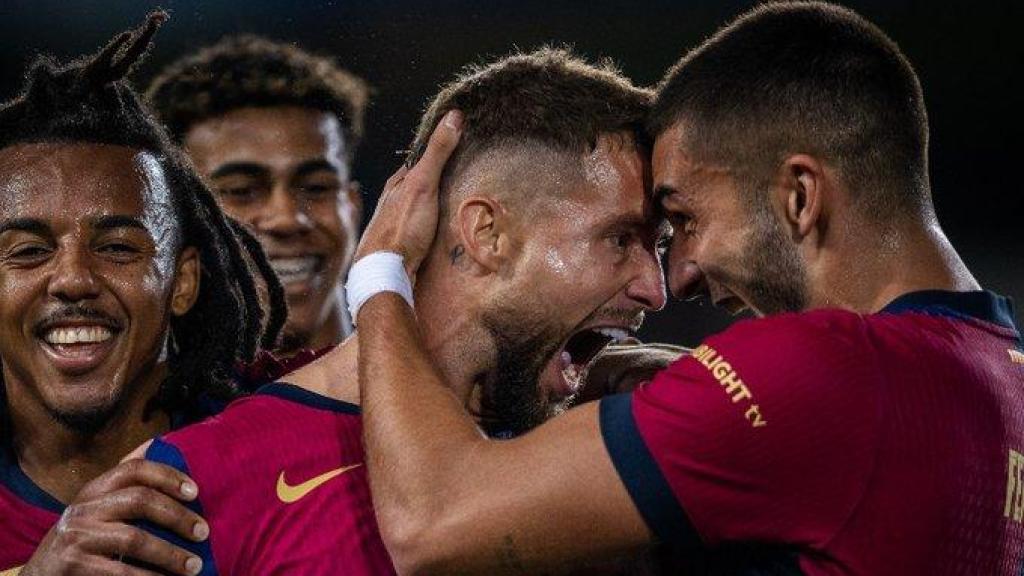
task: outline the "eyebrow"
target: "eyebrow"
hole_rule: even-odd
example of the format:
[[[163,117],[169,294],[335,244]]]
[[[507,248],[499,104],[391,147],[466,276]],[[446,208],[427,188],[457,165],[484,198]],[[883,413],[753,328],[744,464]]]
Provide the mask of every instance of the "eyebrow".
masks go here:
[[[294,176],[299,177],[305,176],[320,171],[328,171],[334,174],[338,174],[338,169],[332,164],[325,159],[320,158],[304,162],[295,169]]]
[[[0,234],[9,231],[20,231],[33,233],[41,235],[51,235],[50,227],[41,220],[33,218],[15,218],[3,221],[0,225]]]
[[[147,229],[140,219],[134,216],[122,215],[112,215],[108,216],[102,216],[93,220],[93,227],[100,230],[109,230],[121,228],[135,228],[145,230]]]
[[[215,179],[233,175],[258,176],[265,176],[269,171],[265,168],[257,163],[245,162],[229,162],[220,166],[210,174],[210,179]]]

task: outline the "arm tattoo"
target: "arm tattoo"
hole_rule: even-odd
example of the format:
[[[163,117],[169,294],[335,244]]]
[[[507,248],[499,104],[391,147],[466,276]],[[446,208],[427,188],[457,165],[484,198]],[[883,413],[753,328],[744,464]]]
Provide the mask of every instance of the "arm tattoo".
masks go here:
[[[465,250],[461,244],[456,246],[451,250],[450,255],[451,264],[453,265],[456,264],[459,259],[463,254]]]

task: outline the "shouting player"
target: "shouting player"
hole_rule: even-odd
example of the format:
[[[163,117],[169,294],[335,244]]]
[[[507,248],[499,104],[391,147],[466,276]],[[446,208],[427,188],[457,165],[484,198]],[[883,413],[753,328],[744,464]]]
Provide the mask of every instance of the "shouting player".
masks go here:
[[[258,264],[265,272],[262,282],[275,283],[268,265],[251,236],[241,241],[195,173],[138,100],[123,78],[144,54],[164,14],[158,12],[138,33],[123,33],[96,55],[62,67],[45,58],[33,64],[23,94],[0,108],[0,334],[2,369],[0,416],[0,572],[22,565],[37,550],[25,574],[107,574],[119,569],[110,558],[122,555],[150,562],[170,572],[185,574],[198,567],[198,560],[124,522],[144,517],[190,537],[206,533],[205,523],[173,501],[194,496],[195,487],[176,470],[138,462],[109,470],[138,443],[207,414],[206,405],[232,397],[228,375],[238,361],[252,358],[263,336],[257,282],[246,263]],[[284,301],[275,302],[281,310],[266,337],[272,343],[283,320]]]
[[[362,135],[367,89],[362,81],[325,58],[315,57],[290,44],[276,43],[253,36],[230,37],[178,60],[154,80],[146,95],[176,141],[182,144],[208,182],[225,212],[248,227],[259,239],[285,289],[289,309],[279,353],[289,354],[303,348],[317,349],[339,342],[352,330],[342,288],[357,241],[361,215],[361,200],[356,183],[350,179],[350,166]]]
[[[550,49],[512,56],[470,71],[440,92],[424,116],[413,150],[422,151],[435,126],[439,131],[421,164],[438,167],[436,142],[453,143],[462,123],[455,107],[465,113],[467,130],[444,176],[443,228],[418,275],[415,298],[427,345],[451,382],[465,383],[444,392],[494,436],[516,436],[536,426],[560,409],[579,384],[581,371],[602,347],[637,330],[646,311],[662,307],[666,295],[656,245],[662,232],[648,196],[649,169],[639,132],[649,107],[649,92],[634,87],[613,70],[591,66],[565,51]],[[377,532],[366,479],[357,379],[358,333],[325,357],[233,404],[221,416],[159,438],[147,450],[147,457],[185,471],[199,484],[199,510],[212,527],[208,545],[187,545],[204,558],[204,574],[338,574],[380,574],[393,568]],[[440,175],[413,168],[396,179],[436,181]]]
[[[391,181],[361,244],[349,283],[366,291],[358,314],[360,378],[370,481],[382,534],[401,574],[531,574],[557,570],[602,553],[635,549],[655,540],[675,543],[696,558],[718,548],[745,562],[732,572],[873,575],[1020,575],[1024,558],[1024,355],[1009,300],[981,289],[938,226],[929,189],[926,114],[918,79],[896,45],[877,28],[847,9],[817,2],[762,5],[722,29],[672,68],[659,89],[653,113],[655,191],[676,232],[669,258],[669,284],[678,297],[703,290],[726,309],[751,308],[766,317],[739,323],[710,339],[634,392],[573,409],[520,438],[499,443],[486,439],[442,384],[452,376],[435,369],[429,345],[401,293],[403,270],[377,251],[395,251],[409,268],[431,270],[437,183],[418,180]]]

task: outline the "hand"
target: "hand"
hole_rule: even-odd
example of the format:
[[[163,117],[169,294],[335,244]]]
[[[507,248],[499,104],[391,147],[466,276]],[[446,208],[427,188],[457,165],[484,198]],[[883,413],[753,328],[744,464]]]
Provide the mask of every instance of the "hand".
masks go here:
[[[379,200],[372,219],[363,234],[355,255],[355,260],[378,251],[389,251],[399,253],[403,258],[407,272],[412,278],[425,257],[435,237],[438,223],[438,194],[441,174],[446,162],[457,145],[462,131],[462,114],[457,110],[451,110],[445,115],[432,134],[422,157],[412,168],[402,167],[389,178]]]
[[[637,344],[609,345],[596,357],[583,377],[584,382],[577,398],[577,404],[599,399],[607,395],[632,391],[641,383],[652,379],[655,374],[687,353],[688,349],[667,344]]]
[[[85,575],[156,575],[151,571],[130,566],[118,560],[127,559],[147,564],[171,574],[190,576],[198,574],[202,567],[201,559],[129,523],[144,520],[165,528],[190,541],[202,541],[209,535],[209,528],[204,520],[180,503],[196,499],[198,489],[192,480],[176,469],[157,463],[140,460],[131,460],[123,462],[86,485],[65,511],[58,522],[47,534],[28,563],[21,569],[20,576],[45,576],[66,574]]]

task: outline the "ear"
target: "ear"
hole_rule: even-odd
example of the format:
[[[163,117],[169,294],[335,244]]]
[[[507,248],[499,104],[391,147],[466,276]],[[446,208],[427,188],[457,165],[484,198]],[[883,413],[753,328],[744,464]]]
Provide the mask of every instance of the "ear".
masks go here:
[[[490,272],[496,272],[502,269],[511,256],[512,248],[507,228],[507,220],[504,216],[504,210],[499,202],[489,197],[473,196],[462,201],[456,212],[455,225],[459,236],[458,241],[464,246],[464,254],[480,267]]]
[[[804,154],[796,154],[785,159],[779,169],[777,176],[777,184],[783,207],[784,223],[791,232],[793,237],[798,240],[807,236],[820,222],[825,201],[826,175],[824,165],[815,157]]]
[[[198,298],[200,281],[200,266],[199,253],[195,247],[187,246],[182,251],[178,258],[176,269],[176,274],[171,299],[170,309],[172,314],[176,316],[182,316],[190,310]]]

